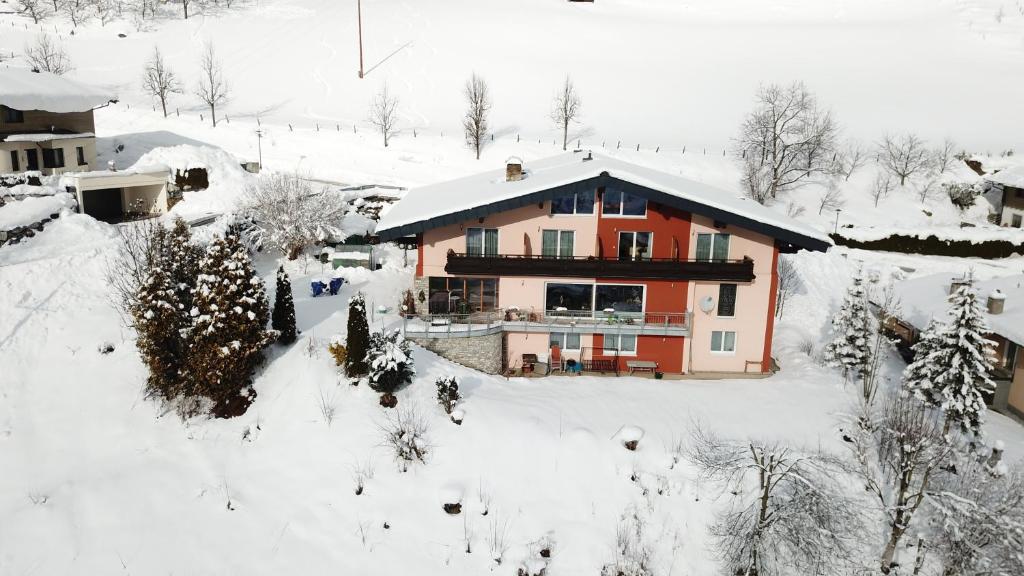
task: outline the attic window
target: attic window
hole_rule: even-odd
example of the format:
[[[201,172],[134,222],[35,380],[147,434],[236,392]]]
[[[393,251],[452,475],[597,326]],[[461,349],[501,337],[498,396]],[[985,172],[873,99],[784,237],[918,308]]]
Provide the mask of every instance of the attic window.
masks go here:
[[[24,123],[24,111],[14,109],[4,106],[0,106],[0,112],[1,110],[4,123]]]

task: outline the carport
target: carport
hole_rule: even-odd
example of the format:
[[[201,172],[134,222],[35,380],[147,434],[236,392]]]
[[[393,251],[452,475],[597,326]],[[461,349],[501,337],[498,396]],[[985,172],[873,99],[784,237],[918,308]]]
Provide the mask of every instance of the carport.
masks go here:
[[[167,211],[168,207],[167,201],[168,169],[162,165],[138,169],[133,168],[123,171],[99,171],[79,173],[66,175],[65,184],[71,184],[67,187],[76,194],[80,212],[106,222],[114,222],[139,219],[158,215]]]

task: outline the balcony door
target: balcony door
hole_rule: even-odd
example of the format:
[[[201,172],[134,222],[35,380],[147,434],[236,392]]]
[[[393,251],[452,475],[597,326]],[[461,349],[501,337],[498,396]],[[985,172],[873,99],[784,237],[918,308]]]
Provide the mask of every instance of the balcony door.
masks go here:
[[[652,234],[649,232],[619,232],[618,253],[619,260],[641,260],[650,259],[652,250],[651,246]]]
[[[466,254],[469,256],[496,256],[498,253],[498,229],[474,228],[468,228],[466,235]]]
[[[546,258],[571,258],[574,253],[574,231],[568,230],[542,230],[542,255]]]

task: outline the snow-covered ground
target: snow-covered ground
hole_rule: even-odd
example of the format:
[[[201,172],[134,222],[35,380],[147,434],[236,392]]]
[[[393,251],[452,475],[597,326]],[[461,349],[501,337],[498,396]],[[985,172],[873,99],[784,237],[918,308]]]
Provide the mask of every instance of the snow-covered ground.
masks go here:
[[[659,574],[717,574],[706,544],[707,521],[724,502],[673,454],[697,419],[728,436],[774,438],[841,451],[836,428],[856,393],[803,351],[810,341],[819,352],[848,278],[860,264],[881,282],[970,268],[981,278],[1023,271],[1020,257],[994,261],[884,254],[842,249],[793,257],[801,279],[776,330],[775,352],[783,371],[766,380],[660,381],[638,378],[507,379],[478,374],[416,348],[417,382],[399,394],[400,407],[416,406],[430,424],[428,462],[400,474],[380,439],[386,413],[369,390],[340,381],[325,346],[346,327],[346,297],[362,289],[371,305],[395,308],[412,272],[393,248],[378,272],[349,268],[341,295],[310,299],[309,282],[326,274],[315,260],[290,262],[301,340],[289,348],[274,347],[256,383],[258,398],[245,416],[227,421],[182,421],[141,397],[145,373],[132,339],[109,303],[103,265],[118,240],[115,227],[67,213],[33,238],[0,253],[0,574],[233,573],[483,574],[494,567],[488,545],[493,531],[507,531],[505,560],[494,572],[513,574],[535,541],[554,540],[551,574],[594,574],[611,556],[619,516],[634,507],[647,518]],[[915,131],[935,144],[947,135],[974,152],[996,152],[1024,144],[1024,77],[1008,73],[1024,65],[1024,18],[1019,0],[811,0],[754,1],[599,0],[595,3],[367,0],[363,2],[368,77],[356,79],[354,1],[258,0],[180,21],[164,18],[137,31],[128,21],[80,26],[73,37],[65,20],[46,20],[72,52],[76,78],[116,90],[122,102],[96,111],[100,163],[211,167],[211,190],[188,193],[174,212],[191,217],[233,209],[249,177],[236,162],[257,160],[259,142],[265,166],[331,182],[419,186],[498,167],[512,154],[531,161],[559,152],[548,117],[551,94],[564,74],[571,72],[584,98],[584,122],[574,136],[617,157],[737,192],[738,169],[723,153],[760,83],[803,80],[836,115],[847,135],[870,144],[886,132]],[[961,214],[940,193],[921,202],[912,186],[894,191],[875,208],[868,194],[876,168],[872,164],[842,185],[846,203],[838,221],[861,229],[960,230],[960,222],[984,223],[985,205]],[[474,69],[491,81],[495,138],[476,162],[461,139],[462,83]],[[200,120],[202,110],[192,92],[202,42],[213,38],[234,94],[217,129]],[[181,113],[164,120],[138,88],[142,62],[158,44],[189,89],[171,103]],[[401,96],[402,131],[386,150],[366,122],[367,104],[385,80]],[[452,424],[433,401],[433,380],[440,375],[456,375],[465,396],[463,426]],[[820,184],[792,191],[774,207],[804,206],[802,220],[831,232],[837,213],[817,210]],[[24,17],[0,14],[0,56],[20,52],[37,30]],[[1009,460],[1024,458],[1024,427],[991,413],[988,436],[1005,441]],[[375,472],[363,495],[355,496],[353,476],[370,461]],[[463,514],[449,517],[440,507],[452,492],[463,494]],[[645,432],[636,453],[621,447],[623,430]],[[271,289],[277,261],[264,254],[257,266]],[[374,330],[398,324],[393,314],[373,314]],[[901,366],[894,356],[885,368],[891,382]]]

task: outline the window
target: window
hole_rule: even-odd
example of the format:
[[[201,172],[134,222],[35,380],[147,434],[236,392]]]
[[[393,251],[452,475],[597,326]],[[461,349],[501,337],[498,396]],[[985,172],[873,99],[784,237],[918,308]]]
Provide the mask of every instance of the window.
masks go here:
[[[717,315],[720,317],[731,317],[735,316],[735,311],[737,288],[737,284],[720,284],[719,289],[718,308]]]
[[[77,156],[77,162],[79,166],[86,165],[87,163],[85,157],[84,147],[80,146],[76,148]]]
[[[24,123],[24,115],[23,111],[17,110],[4,106],[0,106],[0,111],[2,111],[3,121],[6,123]]]
[[[1012,227],[1018,228],[1022,228],[1022,214],[1012,214]]]
[[[482,256],[480,255],[493,256],[498,254],[498,229],[468,228],[466,238],[466,253],[470,256]]]
[[[724,261],[728,259],[729,253],[730,234],[718,234],[702,233],[697,235],[696,254],[697,261]]]
[[[647,202],[645,198],[617,190],[612,188],[607,188],[603,194],[602,211],[603,215],[608,216],[644,216],[646,213]]]
[[[652,233],[648,232],[619,232],[618,256],[620,260],[633,260],[650,259],[652,251]]]
[[[64,159],[64,150],[61,148],[55,148],[51,149],[43,148],[42,151],[44,168],[61,168],[65,166]]]
[[[603,354],[613,354],[617,353],[624,354],[636,354],[636,336],[632,334],[617,334],[605,333],[603,336]]]
[[[711,352],[724,353],[735,353],[735,347],[736,333],[733,331],[713,331],[711,339]]]
[[[17,150],[10,151],[12,171],[15,172],[20,172],[20,167],[19,158]]]
[[[552,332],[549,338],[549,347],[557,346],[563,350],[581,350],[580,339],[580,334],[576,333]]]
[[[428,286],[429,294],[428,305],[431,314],[465,313],[496,310],[498,302],[497,279],[462,278],[458,277],[430,277]]]
[[[544,257],[551,258],[557,257],[562,258],[571,258],[574,253],[574,231],[556,230],[542,230],[542,254]]]
[[[594,204],[594,191],[588,191],[584,192],[579,192],[556,198],[551,201],[551,214],[593,214]]]
[[[546,285],[545,304],[545,311],[559,313],[586,312],[588,316],[592,312],[594,286],[590,284],[580,284],[549,283]]]
[[[645,287],[641,285],[597,285],[595,295],[595,310],[600,312],[613,310],[617,313],[643,313],[644,292]]]

